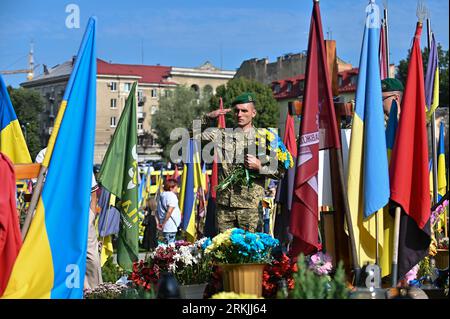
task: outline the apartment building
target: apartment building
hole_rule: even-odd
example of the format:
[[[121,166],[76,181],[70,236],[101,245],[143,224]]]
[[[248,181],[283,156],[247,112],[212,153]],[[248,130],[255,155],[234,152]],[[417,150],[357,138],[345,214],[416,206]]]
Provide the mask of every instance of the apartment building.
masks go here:
[[[97,100],[96,133],[94,156],[94,163],[101,163],[113,135],[133,82],[137,82],[137,102],[138,152],[140,160],[159,159],[160,146],[155,143],[155,134],[151,127],[151,118],[158,108],[160,98],[169,95],[171,91],[179,85],[186,85],[196,91],[206,90],[215,93],[217,86],[224,84],[234,76],[235,72],[218,69],[208,62],[197,68],[189,68],[154,65],[144,65],[122,64],[108,62],[97,58]],[[40,92],[45,101],[44,111],[41,115],[41,140],[42,146],[46,144],[51,133],[56,115],[64,93],[65,87],[69,79],[75,59],[50,68],[44,67],[44,72],[32,80],[22,83],[21,87],[34,89]]]

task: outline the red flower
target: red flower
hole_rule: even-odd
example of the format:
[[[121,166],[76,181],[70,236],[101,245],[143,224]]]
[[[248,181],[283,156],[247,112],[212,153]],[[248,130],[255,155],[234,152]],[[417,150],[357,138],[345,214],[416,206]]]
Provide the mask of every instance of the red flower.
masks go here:
[[[267,265],[264,270],[263,277],[263,296],[267,298],[272,298],[276,297],[278,286],[278,282],[282,279],[286,280],[289,289],[294,289],[294,281],[292,277],[293,273],[297,271],[296,263],[291,260],[288,255],[283,254],[278,260],[274,260],[271,265]]]

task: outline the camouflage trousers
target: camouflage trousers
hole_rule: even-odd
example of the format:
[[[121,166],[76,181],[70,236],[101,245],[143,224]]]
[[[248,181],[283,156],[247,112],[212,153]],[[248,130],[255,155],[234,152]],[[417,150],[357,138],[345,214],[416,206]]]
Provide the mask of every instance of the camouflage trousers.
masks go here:
[[[256,208],[234,208],[218,204],[216,209],[217,227],[219,232],[222,233],[228,229],[236,227],[245,229],[252,232],[256,232],[261,222],[261,218],[259,210]]]

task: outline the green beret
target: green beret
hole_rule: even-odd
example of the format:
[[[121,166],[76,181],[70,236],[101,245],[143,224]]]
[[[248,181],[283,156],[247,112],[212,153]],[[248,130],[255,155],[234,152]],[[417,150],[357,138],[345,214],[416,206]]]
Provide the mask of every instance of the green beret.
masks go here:
[[[237,97],[235,99],[232,103],[232,106],[234,106],[237,104],[241,104],[253,102],[254,104],[256,101],[256,99],[254,94],[249,92],[245,92]]]
[[[393,78],[387,78],[381,81],[382,92],[399,91],[404,91],[404,87],[400,80]]]

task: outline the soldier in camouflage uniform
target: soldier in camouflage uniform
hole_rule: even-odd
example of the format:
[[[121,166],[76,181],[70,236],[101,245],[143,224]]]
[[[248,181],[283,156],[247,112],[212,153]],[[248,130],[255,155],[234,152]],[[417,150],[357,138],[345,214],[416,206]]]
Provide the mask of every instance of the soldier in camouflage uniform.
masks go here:
[[[246,150],[255,149],[255,139],[256,129],[252,123],[253,119],[256,115],[255,98],[252,93],[244,93],[236,98],[232,103],[239,129],[235,130],[214,128],[206,131],[202,130],[201,137],[202,141],[215,141],[218,145],[217,150],[219,169],[219,183],[227,177],[238,159],[242,159],[245,167],[251,170],[259,171],[259,174],[251,187],[240,185],[235,185],[222,191],[218,190],[216,202],[217,206],[216,210],[217,226],[219,232],[223,232],[229,228],[238,227],[246,229],[253,232],[257,231],[258,225],[262,225],[262,217],[258,209],[258,206],[265,194],[264,189],[266,178],[276,179],[280,179],[284,173],[284,169],[280,168],[277,164],[275,169],[264,163],[258,157]],[[216,119],[219,115],[229,113],[233,109],[224,109],[211,112],[202,118],[202,127],[206,126],[210,119]],[[234,161],[230,154],[234,154]]]

